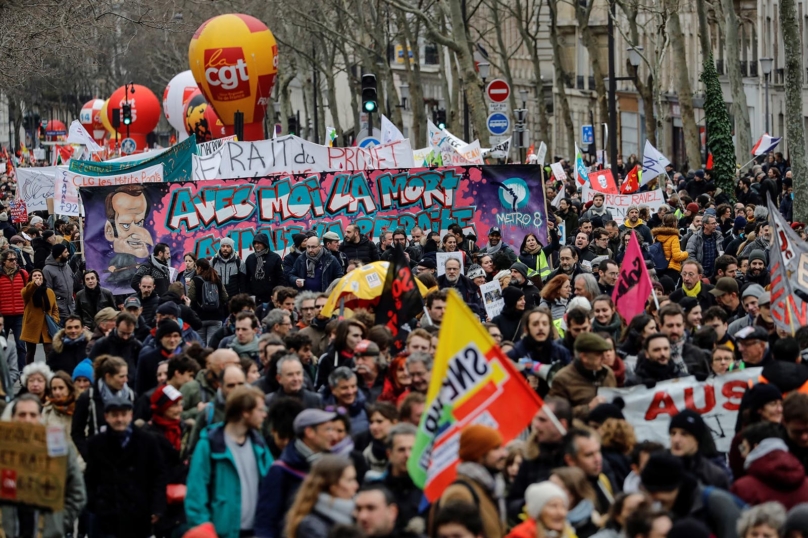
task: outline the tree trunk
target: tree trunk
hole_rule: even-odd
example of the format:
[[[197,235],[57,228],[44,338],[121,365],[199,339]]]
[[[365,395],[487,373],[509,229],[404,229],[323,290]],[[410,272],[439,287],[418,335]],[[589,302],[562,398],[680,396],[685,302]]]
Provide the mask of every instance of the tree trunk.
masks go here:
[[[668,26],[672,49],[671,53],[673,57],[675,75],[678,87],[677,91],[684,134],[684,143],[687,163],[689,167],[694,169],[701,168],[701,160],[698,128],[695,119],[693,103],[693,93],[688,73],[684,35],[682,30],[678,12],[680,6],[679,2],[667,0],[669,17]]]
[[[424,98],[420,69],[420,51],[418,46],[417,34],[414,39],[411,26],[404,13],[397,10],[397,23],[401,31],[400,40],[404,53],[405,61],[405,67],[410,95],[409,104],[412,114],[412,124],[410,138],[414,148],[422,148],[426,146],[426,131],[427,119],[425,111]],[[409,56],[410,49],[413,55],[413,61],[412,65],[406,60]],[[414,44],[411,49],[410,44]]]
[[[697,0],[696,3],[697,12],[699,27],[699,36],[702,53],[703,58],[707,58],[712,52],[709,29],[706,12],[705,0]],[[733,0],[729,0],[731,5]],[[737,19],[735,23],[737,25]]]
[[[595,83],[595,87],[598,113],[598,122],[603,123],[608,123],[607,92],[599,57],[599,50],[602,48],[592,31],[589,25],[589,21],[594,1],[588,1],[586,7],[582,7],[577,3],[576,15],[578,19],[578,25],[581,32],[582,43],[587,49]],[[600,129],[595,129],[596,133]]]
[[[650,62],[646,62],[649,72],[645,82],[640,75],[640,68],[637,69],[637,75],[633,80],[635,86],[643,102],[643,109],[646,133],[646,138],[653,146],[658,148],[657,141],[657,130],[659,122],[654,109],[654,84],[655,80]],[[639,44],[639,30],[636,19],[637,19],[638,11],[635,4],[627,4],[620,2],[621,10],[625,13],[628,24],[632,46]],[[633,68],[628,60],[626,60],[626,68],[630,73]]]
[[[736,162],[741,163],[745,162],[749,150],[752,146],[750,121],[747,101],[743,86],[743,80],[740,69],[739,36],[738,32],[739,22],[734,7],[734,0],[722,0],[725,19],[724,27],[726,32],[725,47],[726,59],[725,63],[730,84],[732,100],[730,109],[734,119],[735,143],[735,150]]]
[[[557,31],[557,0],[549,0],[548,2],[551,20],[550,29],[550,39],[553,52],[554,72],[556,91],[560,106],[560,114],[565,128],[566,146],[564,150],[564,155],[569,158],[574,158],[575,149],[574,134],[574,126],[569,105],[566,94],[566,87],[561,54],[561,47]],[[557,146],[556,153],[562,153]],[[610,133],[610,136],[615,136],[615,133]]]
[[[508,51],[504,39],[502,22],[500,16],[499,5],[496,1],[491,3],[490,8],[492,16],[492,21],[495,31],[498,53],[500,57],[500,69],[505,80],[511,89],[508,100],[509,106],[512,111],[520,108],[520,104],[517,104],[516,97],[516,88],[513,82],[512,72],[510,68],[509,57]]]
[[[808,163],[806,163],[805,138],[801,91],[803,82],[801,63],[800,29],[796,17],[795,0],[780,0],[780,18],[783,37],[785,57],[786,127],[788,146],[788,152],[793,173],[794,211],[794,221],[804,222],[808,217]]]
[[[469,115],[474,131],[474,138],[479,139],[481,147],[490,147],[489,140],[489,134],[486,126],[487,114],[487,108],[483,99],[482,84],[477,74],[473,56],[469,44],[469,40],[461,6],[461,0],[450,0],[449,6],[453,39],[458,46],[456,52],[461,89],[465,94],[466,102],[469,108]]]

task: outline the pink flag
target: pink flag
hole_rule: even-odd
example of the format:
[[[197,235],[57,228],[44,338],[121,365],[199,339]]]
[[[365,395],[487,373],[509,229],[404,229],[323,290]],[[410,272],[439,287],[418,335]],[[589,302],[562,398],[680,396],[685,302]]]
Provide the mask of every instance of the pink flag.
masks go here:
[[[644,311],[647,299],[651,296],[652,290],[651,280],[636,236],[636,232],[632,231],[631,238],[627,247],[625,255],[620,268],[620,273],[614,289],[612,297],[617,311],[628,324],[637,315]]]

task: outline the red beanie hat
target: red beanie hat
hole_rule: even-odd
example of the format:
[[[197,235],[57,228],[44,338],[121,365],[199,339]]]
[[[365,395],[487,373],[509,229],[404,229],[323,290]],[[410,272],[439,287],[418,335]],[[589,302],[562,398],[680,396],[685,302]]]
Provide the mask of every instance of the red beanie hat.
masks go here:
[[[686,206],[686,210],[694,214],[699,212],[699,207],[697,203],[693,202],[691,202]]]
[[[489,452],[503,445],[503,439],[500,433],[495,429],[479,424],[473,424],[464,428],[461,433],[459,443],[458,456],[461,461],[472,462],[477,462]]]
[[[166,384],[157,387],[151,397],[150,400],[152,412],[155,414],[161,415],[172,405],[177,401],[182,399],[182,394],[177,389],[170,385]]]

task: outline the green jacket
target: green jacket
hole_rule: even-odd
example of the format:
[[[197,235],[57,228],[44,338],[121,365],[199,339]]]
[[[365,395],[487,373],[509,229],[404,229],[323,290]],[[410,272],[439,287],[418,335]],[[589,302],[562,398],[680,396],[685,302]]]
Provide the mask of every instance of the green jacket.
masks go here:
[[[196,419],[198,413],[197,404],[201,402],[209,402],[214,400],[217,392],[208,382],[206,378],[207,370],[203,369],[198,372],[196,379],[185,384],[181,387],[180,391],[183,397],[183,407],[182,420],[190,419]]]
[[[234,459],[225,442],[224,424],[216,424],[203,431],[192,458],[187,481],[187,492],[185,502],[185,509],[188,523],[191,528],[210,521],[215,527],[217,535],[221,538],[239,538],[241,514],[241,494],[239,477]],[[257,431],[250,431],[250,436],[260,477],[265,477],[274,461],[263,439]]]

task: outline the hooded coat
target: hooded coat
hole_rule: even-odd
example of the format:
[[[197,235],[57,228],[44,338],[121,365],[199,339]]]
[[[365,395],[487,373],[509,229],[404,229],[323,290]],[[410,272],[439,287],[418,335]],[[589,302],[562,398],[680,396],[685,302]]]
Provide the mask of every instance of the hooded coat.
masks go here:
[[[47,283],[49,288],[53,291],[56,297],[61,319],[65,319],[75,311],[75,306],[73,292],[73,286],[74,276],[66,261],[55,260],[51,254],[46,260],[43,274]]]
[[[508,286],[501,292],[504,300],[504,307],[501,313],[493,318],[491,322],[497,325],[501,332],[503,340],[507,340],[513,342],[517,342],[522,337],[523,329],[521,321],[524,314],[525,310],[516,310],[515,306],[520,299],[524,297],[524,293],[519,288],[515,288]]]
[[[283,286],[287,284],[283,269],[282,261],[279,255],[271,251],[268,236],[264,233],[259,233],[254,237],[253,246],[257,243],[265,246],[265,251],[251,253],[246,259],[245,264],[247,287],[248,293],[256,297],[256,302],[263,303],[269,302],[274,288],[278,286]]]
[[[682,267],[681,265],[689,256],[688,252],[681,250],[680,246],[679,233],[677,229],[668,227],[660,227],[652,230],[652,234],[658,242],[662,243],[664,255],[668,262],[668,269],[673,271],[680,272]]]
[[[246,270],[246,266],[235,251],[229,258],[225,258],[220,251],[211,259],[211,266],[217,273],[226,292],[228,297],[232,297],[235,295],[243,292],[245,288]]]
[[[316,262],[315,279],[307,279],[307,265],[308,257],[305,253],[299,256],[295,262],[290,278],[295,279],[301,279],[305,281],[304,288],[309,291],[320,292],[325,292],[333,281],[343,276],[343,270],[340,261],[327,249],[321,246],[322,252],[322,257]],[[320,277],[319,283],[315,284],[318,273]]]
[[[168,266],[157,261],[153,254],[144,263],[140,265],[130,281],[130,285],[136,292],[140,292],[140,282],[143,276],[151,276],[154,281],[154,288],[153,295],[157,295],[161,296],[167,293],[170,282],[170,271]]]
[[[771,438],[764,440],[751,451],[747,458],[745,466],[747,474],[734,482],[730,489],[731,492],[752,506],[771,501],[780,502],[788,510],[799,504],[808,502],[808,478],[802,465],[796,457],[789,452],[785,443],[778,439]]]
[[[375,244],[364,236],[360,236],[359,242],[350,242],[344,241],[340,246],[340,251],[345,255],[348,260],[355,259],[359,259],[365,264],[380,260],[380,254]]]
[[[68,341],[63,328],[54,336],[52,344],[53,348],[46,361],[52,372],[62,370],[71,374],[77,365],[86,358],[86,347],[93,334],[89,331],[83,330],[79,337],[73,341]]]

